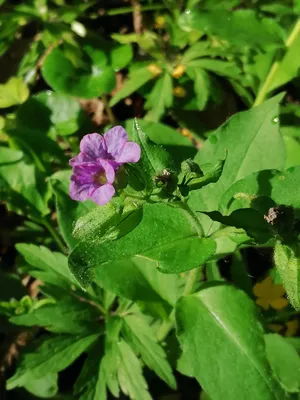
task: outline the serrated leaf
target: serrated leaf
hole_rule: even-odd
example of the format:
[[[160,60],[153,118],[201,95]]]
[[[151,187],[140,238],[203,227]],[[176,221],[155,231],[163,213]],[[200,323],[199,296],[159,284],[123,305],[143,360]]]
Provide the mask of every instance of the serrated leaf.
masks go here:
[[[61,287],[68,288],[72,285],[78,285],[69,269],[66,256],[60,253],[52,252],[45,247],[31,244],[22,244],[20,243],[15,246],[19,253],[21,253],[29,265],[28,270],[32,276],[38,278],[44,282]]]
[[[78,336],[60,335],[44,340],[38,349],[33,352],[25,353],[16,372],[7,382],[7,389],[10,390],[16,387],[27,385],[26,384],[28,374],[32,374],[37,378],[41,378],[47,374],[59,372],[67,367],[97,339],[98,334],[82,337]]]
[[[200,59],[191,61],[188,65],[190,68],[207,70],[215,73],[218,75],[234,78],[237,78],[240,73],[240,69],[236,66],[236,64],[231,62],[211,59],[203,58]]]
[[[266,352],[267,356],[271,366],[272,371],[285,391],[292,393],[300,393],[300,358],[293,346],[286,341],[283,337],[277,334],[265,334]]]
[[[130,346],[122,339],[117,345],[119,350],[120,362],[118,368],[118,377],[120,384],[120,386],[124,394],[128,395],[132,400],[150,400],[152,399],[147,389],[147,384],[144,378],[142,373],[142,369],[140,363],[138,359],[135,355]]]
[[[216,246],[212,239],[201,238],[199,228],[195,220],[185,210],[165,204],[145,204],[142,209],[143,213],[142,219],[135,229],[118,239],[112,241],[108,240],[104,242],[98,242],[98,238],[94,237],[93,242],[86,242],[82,241],[80,251],[77,251],[78,245],[69,256],[69,264],[72,271],[82,284],[87,283],[85,277],[93,273],[93,268],[109,268],[108,263],[129,259],[135,256],[152,260],[157,263],[158,270],[168,273],[176,273],[195,268],[203,263],[214,254]]]
[[[201,68],[188,67],[186,71],[186,72],[194,82],[194,90],[196,95],[197,103],[198,108],[200,111],[204,109],[208,101],[210,93],[210,78],[208,74]]]
[[[211,398],[229,400],[246,397],[261,400],[281,400],[286,398],[277,381],[272,377],[269,365],[266,357],[263,330],[259,320],[255,304],[249,299],[245,293],[229,285],[216,283],[204,288],[194,295],[182,297],[177,304],[176,311],[177,334],[184,354],[191,366],[193,374]]]
[[[150,110],[145,117],[146,121],[147,120],[159,121],[163,115],[166,109],[172,106],[173,102],[173,87],[172,80],[171,76],[166,72],[162,77],[157,80],[154,87],[149,95],[145,104],[145,109]]]
[[[28,98],[29,94],[29,90],[21,78],[16,77],[12,77],[4,84],[0,84],[0,108],[5,108],[20,104],[24,102]]]
[[[124,85],[113,97],[110,101],[109,105],[112,107],[116,104],[121,100],[125,98],[134,92],[142,86],[147,82],[156,77],[155,76],[147,67],[142,67],[131,72],[128,79],[124,84]]]
[[[133,53],[132,46],[128,44],[124,44],[126,45],[117,45],[111,49],[111,60],[112,66],[116,72],[126,67],[130,62],[133,56]]]
[[[176,382],[172,372],[172,370],[166,358],[166,354],[161,346],[157,342],[154,334],[151,329],[143,318],[137,316],[132,315],[128,316],[125,315],[123,328],[126,342],[130,344],[135,351],[139,354],[146,365],[151,369],[172,388],[176,390]]]

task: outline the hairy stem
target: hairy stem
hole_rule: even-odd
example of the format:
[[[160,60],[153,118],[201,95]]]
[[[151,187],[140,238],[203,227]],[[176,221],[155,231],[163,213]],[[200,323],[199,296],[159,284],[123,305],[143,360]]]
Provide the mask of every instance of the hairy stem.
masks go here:
[[[40,222],[48,231],[59,248],[65,255],[66,252],[66,248],[62,240],[56,231],[48,220],[44,219],[43,218]]]
[[[132,13],[134,8],[135,7],[121,7],[123,8],[119,8],[111,9],[106,11],[106,15],[112,16],[117,15]],[[145,11],[150,11],[161,10],[166,9],[166,6],[161,4],[152,4],[154,5],[142,6],[140,7],[140,11],[144,12]]]

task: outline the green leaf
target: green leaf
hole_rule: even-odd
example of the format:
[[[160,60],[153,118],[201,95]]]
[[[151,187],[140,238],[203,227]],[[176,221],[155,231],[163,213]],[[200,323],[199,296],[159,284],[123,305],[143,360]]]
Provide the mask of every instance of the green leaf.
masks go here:
[[[99,335],[97,334],[84,337],[77,336],[61,335],[46,339],[42,343],[39,348],[32,352],[25,353],[18,367],[16,372],[7,382],[7,389],[10,390],[16,387],[26,385],[26,383],[28,376],[32,375],[36,378],[42,378],[46,375],[61,371],[70,365],[79,355],[87,350],[89,346],[93,344]]]
[[[135,355],[130,346],[123,340],[122,340],[117,344],[119,353],[120,361],[118,368],[118,376],[121,388],[124,394],[135,400],[151,400],[151,397],[147,389],[147,384],[144,378],[142,373],[142,369],[140,363],[138,359]]]
[[[58,298],[56,303],[42,305],[38,308],[33,310],[28,313],[10,318],[10,321],[15,324],[23,326],[41,326],[52,332],[61,333],[86,334],[99,331],[99,324],[96,322],[100,315],[98,310],[86,302],[81,302],[70,295]]]
[[[69,187],[71,172],[71,170],[61,170],[52,175],[50,180],[56,199],[56,204],[57,218],[61,234],[70,249],[74,248],[78,242],[72,235],[73,227],[74,223],[80,218],[86,215],[91,210],[96,207],[96,204],[89,200],[84,202],[77,202],[72,200],[69,195]]]
[[[200,166],[205,163],[215,163],[224,157],[225,151],[229,151],[222,175],[218,182],[207,186],[198,191],[193,191],[190,195],[189,204],[192,209],[196,211],[213,211],[217,210],[221,198],[224,192],[235,182],[254,172],[266,169],[275,169],[282,170],[285,160],[284,144],[279,132],[279,127],[277,123],[274,123],[274,116],[278,115],[278,103],[281,99],[283,95],[279,95],[258,106],[253,108],[248,111],[238,113],[232,117],[211,136],[196,156],[195,160]],[[211,233],[215,226],[208,219],[201,219],[206,234]]]
[[[29,90],[25,84],[24,84],[22,79],[17,77],[12,77],[4,84],[0,84],[0,108],[5,108],[20,104],[24,102],[28,98],[29,94]]]
[[[115,71],[118,71],[124,68],[129,64],[133,57],[132,45],[126,44],[124,45],[116,45],[111,51],[111,58],[112,66]]]
[[[57,394],[58,388],[58,384],[57,382],[58,378],[57,373],[51,373],[37,379],[34,375],[28,374],[26,380],[24,387],[27,391],[31,393],[40,398],[51,398]]]
[[[283,337],[277,334],[267,334],[265,336],[266,350],[267,356],[274,374],[280,383],[284,390],[290,393],[296,393],[300,392],[300,360],[299,356],[297,352],[292,345],[287,342]]]
[[[295,309],[298,310],[300,309],[300,290],[299,286],[300,282],[300,252],[298,244],[285,245],[278,240],[275,245],[274,252],[274,262],[283,284],[290,302]]]
[[[132,315],[124,317],[124,324],[123,328],[126,342],[129,343],[136,352],[141,355],[143,362],[151,369],[172,388],[176,390],[176,382],[169,364],[166,359],[166,355],[162,347],[157,342],[155,336],[150,327],[143,318]]]
[[[194,295],[182,297],[177,304],[176,311],[177,334],[184,354],[189,361],[194,375],[204,390],[211,398],[229,400],[246,397],[259,400],[274,399],[281,400],[285,398],[284,392],[280,389],[278,384],[271,374],[265,352],[265,347],[262,328],[259,321],[255,304],[248,298],[244,292],[226,284],[215,284],[204,288]]]
[[[95,268],[109,268],[108,263],[130,259],[135,256],[156,262],[156,266],[161,271],[168,273],[176,273],[189,270],[195,268],[203,263],[214,254],[216,247],[215,241],[209,239],[205,239],[200,237],[199,225],[188,212],[180,208],[161,203],[162,204],[145,204],[143,207],[143,214],[141,222],[132,231],[118,239],[113,240],[101,241],[98,235],[94,236],[92,241],[83,239],[79,244],[72,252],[69,257],[69,264],[71,269],[78,280],[83,284],[87,284],[90,280]]]
[[[264,49],[280,45],[282,42],[283,33],[279,25],[271,19],[259,19],[255,10],[239,10],[233,11],[217,10],[205,11],[201,6],[192,9],[181,16],[179,22],[183,30],[187,31],[194,29],[204,32],[207,34],[229,42],[230,46],[234,46],[239,49],[252,48],[260,48]]]
[[[300,164],[300,144],[295,138],[288,136],[283,136],[284,141],[286,150],[286,156],[285,169],[287,169],[293,166],[296,166]]]
[[[209,76],[202,68],[188,67],[186,71],[186,72],[194,82],[194,88],[196,96],[197,102],[197,106],[200,111],[204,109],[208,101],[210,93],[210,78]]]
[[[23,214],[30,215],[39,218],[48,214],[49,210],[47,205],[51,194],[49,183],[45,181],[45,174],[37,170],[33,164],[27,164],[22,158],[20,161],[20,152],[11,150],[8,153],[8,149],[0,146],[0,198],[5,201],[6,201],[8,209],[22,215]],[[17,162],[9,162],[14,159],[19,161]]]
[[[153,89],[149,95],[145,104],[145,109],[150,110],[145,117],[146,121],[147,120],[159,121],[164,114],[165,110],[166,109],[172,106],[173,102],[173,85],[171,76],[166,72],[162,77],[157,80]]]
[[[77,97],[90,98],[98,97],[105,93],[109,93],[115,86],[115,75],[113,69],[104,62],[101,66],[97,65],[97,60],[92,58],[91,72],[77,69],[67,57],[61,49],[55,48],[46,58],[42,69],[42,73],[45,80],[53,89],[69,95]],[[96,49],[94,49],[94,56],[97,57]]]
[[[146,259],[140,259],[136,257],[129,259],[117,261],[110,263],[108,267],[100,268],[96,268],[95,273],[95,279],[98,284],[104,288],[118,295],[136,302],[141,301],[156,303],[162,302],[172,306],[175,304],[178,296],[178,277],[175,275],[165,275],[156,270],[156,262]],[[168,286],[168,291],[164,290]]]
[[[41,280],[46,283],[65,288],[68,288],[72,285],[77,284],[68,267],[66,255],[65,257],[62,253],[52,252],[45,247],[31,244],[17,244],[16,248],[22,255],[29,265],[28,270],[32,276]]]
[[[189,67],[190,68],[207,70],[215,73],[218,75],[234,78],[237,78],[240,73],[240,71],[236,64],[232,62],[203,58],[200,58],[202,59],[190,61],[188,65]]]
[[[176,130],[167,125],[160,123],[146,120],[142,119],[138,119],[138,123],[143,132],[147,132],[147,136],[155,143],[158,145],[162,145],[172,156],[175,164],[179,166],[182,161],[188,158],[192,157],[196,154],[196,150],[191,141],[182,135]],[[126,131],[131,139],[133,138],[133,132],[135,129],[134,120],[130,119],[125,122]]]
[[[136,119],[134,121],[132,138],[135,142],[139,144],[141,148],[141,158],[137,166],[139,169],[139,173],[141,174],[146,185],[146,189],[152,189],[155,185],[154,178],[161,175],[164,169],[168,170],[169,172],[173,172],[174,168],[174,164],[171,156],[165,149],[151,141],[147,135],[143,131],[139,125]]]
[[[116,104],[121,100],[125,98],[134,92],[141,87],[147,82],[156,77],[155,76],[148,68],[149,67],[141,67],[143,68],[136,69],[131,72],[128,79],[124,84],[124,85],[113,97],[110,101],[109,105],[112,107]]]
[[[19,161],[23,158],[23,154],[21,151],[17,151],[9,148],[3,147],[1,145],[0,150],[1,160],[1,164],[12,163]]]

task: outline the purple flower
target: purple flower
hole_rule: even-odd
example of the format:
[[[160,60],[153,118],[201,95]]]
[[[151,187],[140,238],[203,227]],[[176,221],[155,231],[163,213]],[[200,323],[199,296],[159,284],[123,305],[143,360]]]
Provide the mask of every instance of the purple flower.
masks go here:
[[[107,132],[102,136],[96,133],[89,134],[84,136],[80,143],[80,154],[71,159],[69,163],[72,166],[86,162],[102,160],[108,160],[116,171],[120,165],[130,162],[137,162],[140,158],[140,146],[136,143],[132,142],[128,142],[128,136],[124,128],[120,126],[116,126]]]
[[[115,177],[115,173],[122,164],[129,162],[137,162],[140,158],[140,149],[139,145],[133,142],[128,142],[128,137],[126,132],[120,125],[111,129],[102,136],[96,133],[89,134],[83,137],[80,144],[80,153],[69,162],[73,168],[69,190],[70,196],[73,200],[84,201],[90,198],[94,202],[99,205],[104,205],[109,202],[115,192],[113,184]]]

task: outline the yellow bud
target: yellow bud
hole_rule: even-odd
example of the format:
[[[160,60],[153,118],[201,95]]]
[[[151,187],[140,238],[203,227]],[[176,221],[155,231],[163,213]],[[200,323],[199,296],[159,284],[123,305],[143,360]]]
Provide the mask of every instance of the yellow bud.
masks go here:
[[[183,128],[181,132],[183,136],[184,136],[191,140],[193,139],[193,135],[192,134],[187,128]]]
[[[158,65],[154,64],[150,64],[147,68],[152,74],[156,76],[161,74],[162,72],[162,70]]]
[[[165,24],[165,19],[164,17],[160,15],[161,16],[157,16],[155,20],[155,28],[163,28]]]
[[[185,72],[186,67],[184,65],[180,64],[178,65],[177,65],[173,71],[172,76],[173,78],[178,79],[183,76],[183,75]]]
[[[184,98],[186,96],[186,92],[185,88],[181,86],[178,86],[174,88],[173,93],[175,97]]]

